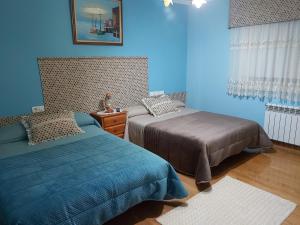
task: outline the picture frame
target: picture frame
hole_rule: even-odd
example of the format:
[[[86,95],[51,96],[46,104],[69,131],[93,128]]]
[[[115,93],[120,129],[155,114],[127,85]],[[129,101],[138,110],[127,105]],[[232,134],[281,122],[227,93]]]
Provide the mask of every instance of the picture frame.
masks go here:
[[[103,45],[123,45],[123,19],[122,4],[122,0],[71,0],[72,29],[73,35],[73,43],[76,44]]]

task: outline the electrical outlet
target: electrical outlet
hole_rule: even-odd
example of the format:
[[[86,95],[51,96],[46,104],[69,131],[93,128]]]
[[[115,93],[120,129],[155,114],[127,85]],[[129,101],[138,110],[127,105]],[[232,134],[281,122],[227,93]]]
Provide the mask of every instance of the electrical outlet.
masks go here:
[[[163,91],[152,91],[148,94],[152,97],[157,96],[165,94],[165,92]]]
[[[32,107],[32,113],[36,113],[43,112],[46,110],[44,110],[44,106],[36,106]]]

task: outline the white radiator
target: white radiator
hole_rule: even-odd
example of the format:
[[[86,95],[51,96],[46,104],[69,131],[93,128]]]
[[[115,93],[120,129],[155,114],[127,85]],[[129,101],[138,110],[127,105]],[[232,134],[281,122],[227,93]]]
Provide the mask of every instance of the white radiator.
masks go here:
[[[265,116],[264,129],[271,139],[295,145],[300,146],[300,107],[293,107],[280,105],[268,104],[266,106]]]

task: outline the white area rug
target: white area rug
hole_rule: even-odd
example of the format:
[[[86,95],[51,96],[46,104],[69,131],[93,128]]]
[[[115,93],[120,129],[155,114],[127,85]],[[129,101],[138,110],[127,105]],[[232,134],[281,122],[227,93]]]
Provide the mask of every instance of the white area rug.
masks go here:
[[[292,212],[295,208],[296,204],[265,191],[239,181],[230,177],[226,177],[216,183],[210,191],[201,192],[189,200],[187,202],[188,206],[181,206],[174,209],[158,218],[157,221],[163,225],[280,225]]]

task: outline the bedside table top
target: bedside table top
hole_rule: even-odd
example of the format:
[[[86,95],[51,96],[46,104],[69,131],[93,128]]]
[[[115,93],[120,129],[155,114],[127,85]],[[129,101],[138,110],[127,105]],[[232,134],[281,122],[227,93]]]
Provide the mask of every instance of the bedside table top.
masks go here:
[[[94,117],[98,117],[102,118],[107,117],[112,117],[120,115],[127,114],[127,111],[124,111],[120,112],[107,113],[101,112],[102,113],[97,112],[93,112],[89,114],[92,115]]]

